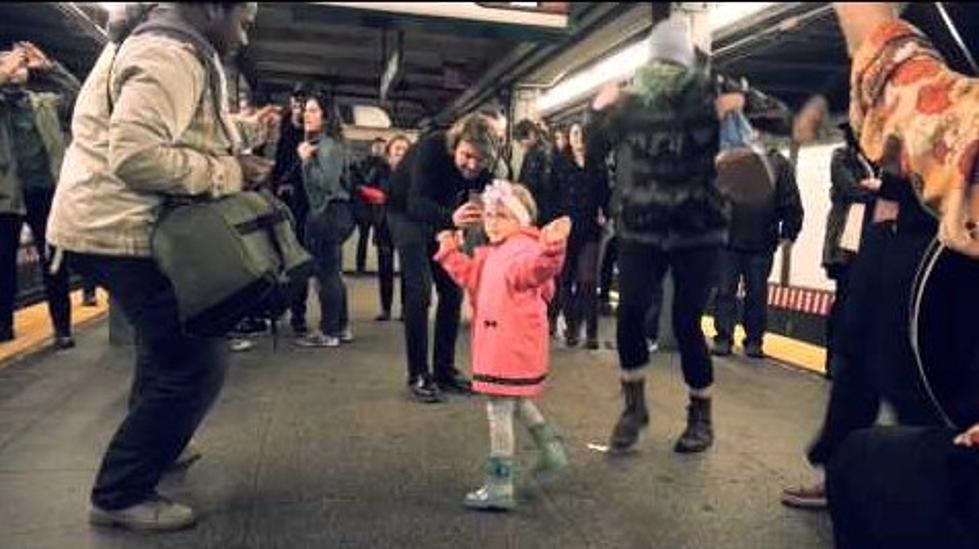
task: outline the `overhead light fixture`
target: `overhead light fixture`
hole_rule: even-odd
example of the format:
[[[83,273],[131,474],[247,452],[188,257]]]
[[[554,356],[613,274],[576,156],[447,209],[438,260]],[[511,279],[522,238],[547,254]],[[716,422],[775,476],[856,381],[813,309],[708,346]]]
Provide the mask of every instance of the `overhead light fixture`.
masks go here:
[[[649,50],[645,39],[624,48],[611,56],[579,72],[557,84],[541,96],[537,102],[538,112],[547,113],[561,106],[581,98],[587,94],[593,92],[606,83],[629,78],[649,60]],[[777,4],[773,2],[725,2],[712,6],[709,15],[709,26],[712,34],[761,12]]]
[[[646,40],[641,40],[556,85],[539,98],[537,104],[539,111],[546,112],[579,98],[606,83],[625,78],[631,75],[648,61],[649,53]]]
[[[708,15],[710,29],[712,33],[737,23],[761,12],[772,6],[778,4],[773,2],[721,2],[711,8]]]

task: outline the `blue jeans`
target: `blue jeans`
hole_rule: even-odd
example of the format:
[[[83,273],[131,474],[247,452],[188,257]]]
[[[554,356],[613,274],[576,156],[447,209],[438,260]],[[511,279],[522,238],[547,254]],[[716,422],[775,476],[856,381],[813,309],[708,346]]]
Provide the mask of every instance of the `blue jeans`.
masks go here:
[[[744,252],[727,249],[721,252],[719,284],[715,302],[716,311],[715,322],[717,333],[715,341],[729,344],[733,343],[733,335],[737,317],[738,304],[737,293],[740,281],[744,280],[745,289],[744,308],[744,325],[747,336],[744,343],[761,345],[767,326],[767,282],[773,266],[773,252]]]
[[[342,251],[344,242],[350,237],[354,227],[352,212],[348,204],[334,202],[323,212],[309,217],[306,235],[309,251],[314,259],[319,287],[319,299],[321,310],[321,330],[325,335],[337,337],[348,328],[348,306],[347,293],[342,274],[343,256]]]
[[[121,307],[123,313],[134,329],[136,344],[136,363],[127,416],[113,437],[103,458],[91,496],[92,504],[106,510],[117,510],[143,502],[152,496],[162,475],[181,453],[220,392],[226,373],[226,350],[223,340],[190,337],[182,334],[178,316],[176,299],[171,283],[151,259],[111,257],[69,253],[68,258],[73,269],[107,290]]]

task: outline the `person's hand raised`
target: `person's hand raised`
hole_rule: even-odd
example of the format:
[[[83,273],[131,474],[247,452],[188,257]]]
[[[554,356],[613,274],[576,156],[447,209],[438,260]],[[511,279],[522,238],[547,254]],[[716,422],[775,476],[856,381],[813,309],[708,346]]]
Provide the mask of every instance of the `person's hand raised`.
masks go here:
[[[259,156],[258,155],[238,155],[237,159],[242,170],[245,184],[245,188],[250,189],[258,187],[268,180],[274,165],[274,162]]]
[[[460,246],[461,240],[461,236],[458,231],[449,230],[439,232],[436,238],[439,244],[439,253],[446,253],[458,249]]]
[[[453,214],[452,219],[455,226],[462,228],[469,227],[481,223],[483,219],[483,209],[479,206],[471,202],[467,202],[458,208]]]
[[[592,104],[592,109],[596,111],[601,111],[614,104],[617,102],[621,94],[620,87],[615,81],[604,86],[594,100]]]
[[[566,241],[569,237],[572,226],[571,219],[566,215],[551,222],[542,228],[540,232],[540,243],[547,245],[555,245]]]
[[[16,48],[21,50],[25,53],[28,69],[34,71],[46,71],[53,68],[53,62],[47,57],[45,53],[32,43],[27,41],[17,43]]]
[[[309,161],[313,157],[317,151],[318,147],[306,141],[301,142],[297,148],[297,152],[303,162]]]
[[[28,66],[26,53],[22,49],[16,48],[0,58],[0,82],[6,81],[14,76],[20,70]]]

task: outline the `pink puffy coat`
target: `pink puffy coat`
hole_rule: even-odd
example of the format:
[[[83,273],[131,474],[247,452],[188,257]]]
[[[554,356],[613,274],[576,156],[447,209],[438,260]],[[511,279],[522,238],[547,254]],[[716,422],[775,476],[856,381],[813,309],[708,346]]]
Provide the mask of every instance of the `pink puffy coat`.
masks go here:
[[[565,253],[565,243],[546,245],[539,243],[537,229],[526,229],[498,244],[479,247],[472,258],[456,249],[438,252],[435,258],[458,284],[467,290],[473,303],[472,342],[473,390],[484,394],[504,396],[533,396],[539,394],[547,376],[549,361],[549,332],[547,304],[555,295],[554,278],[561,271]]]

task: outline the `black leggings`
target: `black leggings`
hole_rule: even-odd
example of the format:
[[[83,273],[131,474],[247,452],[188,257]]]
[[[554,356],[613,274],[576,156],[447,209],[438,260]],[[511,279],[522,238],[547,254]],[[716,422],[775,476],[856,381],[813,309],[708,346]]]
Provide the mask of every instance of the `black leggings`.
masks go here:
[[[598,338],[598,299],[596,283],[598,268],[599,242],[572,238],[569,242],[565,264],[561,279],[561,290],[559,296],[559,308],[563,310],[567,321],[569,333],[578,335],[582,321],[586,323],[587,339],[593,340]]]
[[[646,318],[656,290],[661,285],[667,269],[671,269],[675,287],[672,315],[673,327],[681,355],[682,368],[686,384],[693,389],[705,389],[713,383],[713,369],[701,325],[701,320],[717,278],[718,248],[664,251],[654,246],[626,240],[619,241],[620,302],[618,313],[617,340],[621,369],[634,371],[649,364],[649,353],[646,338]]]
[[[374,213],[374,239],[377,249],[378,275],[381,309],[382,313],[390,314],[392,309],[394,289],[394,259],[395,249],[387,222],[385,209],[376,206]]]

